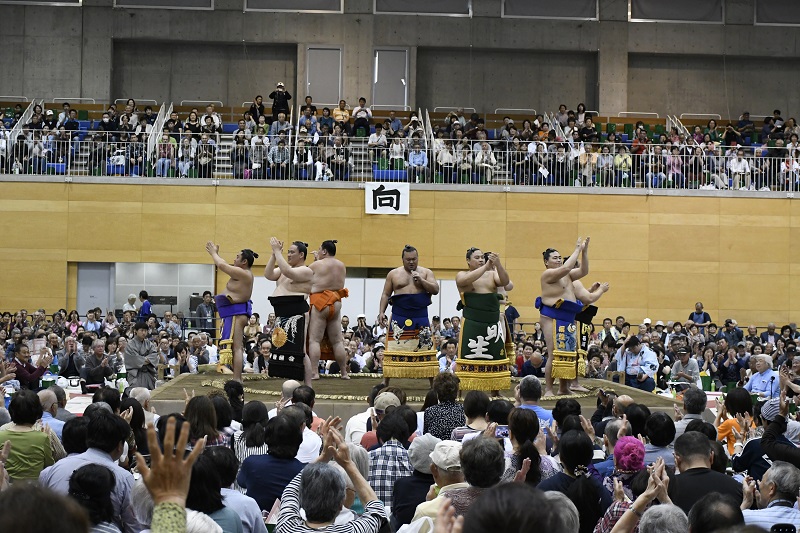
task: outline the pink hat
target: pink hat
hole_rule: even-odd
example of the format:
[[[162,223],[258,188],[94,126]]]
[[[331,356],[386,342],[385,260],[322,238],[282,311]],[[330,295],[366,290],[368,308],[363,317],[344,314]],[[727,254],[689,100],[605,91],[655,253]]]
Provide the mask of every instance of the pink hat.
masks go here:
[[[633,437],[626,436],[619,439],[614,447],[614,459],[616,464],[617,470],[624,472],[636,472],[642,470],[644,467],[645,448],[641,441]]]

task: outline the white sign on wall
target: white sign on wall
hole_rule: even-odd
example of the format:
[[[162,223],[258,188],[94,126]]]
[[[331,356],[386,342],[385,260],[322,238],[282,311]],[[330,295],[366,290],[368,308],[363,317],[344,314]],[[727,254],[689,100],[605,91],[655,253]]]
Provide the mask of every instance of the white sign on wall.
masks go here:
[[[365,184],[365,214],[409,215],[410,187],[408,183],[383,182],[369,182]]]

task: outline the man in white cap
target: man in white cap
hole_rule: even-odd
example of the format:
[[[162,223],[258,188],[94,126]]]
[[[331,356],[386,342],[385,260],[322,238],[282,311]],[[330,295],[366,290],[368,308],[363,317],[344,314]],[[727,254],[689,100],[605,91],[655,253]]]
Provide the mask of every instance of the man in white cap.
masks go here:
[[[461,443],[449,440],[445,440],[435,444],[434,451],[430,454],[431,464],[430,469],[436,485],[431,486],[429,493],[433,498],[418,505],[412,521],[424,517],[428,517],[435,520],[438,512],[449,491],[470,487],[465,481],[460,462]],[[429,530],[425,528],[419,532],[424,533]]]
[[[402,404],[399,399],[394,393],[388,392],[382,392],[374,399],[373,410],[375,415],[372,430],[365,433],[360,440],[360,445],[368,451],[375,447],[379,444],[376,429],[374,422],[380,422],[385,415],[389,407],[398,407]]]
[[[285,116],[289,116],[289,101],[292,97],[288,91],[286,91],[285,86],[283,82],[277,82],[276,90],[271,92],[268,97],[273,100],[272,109],[273,121],[278,120],[278,114],[283,112]]]
[[[135,312],[136,308],[135,303],[137,298],[135,294],[129,294],[128,298],[126,303],[123,304],[123,312],[127,311],[131,311]]]
[[[652,322],[650,318],[645,318],[643,322],[643,323],[646,327],[647,332],[649,332],[651,327]]]
[[[431,472],[432,461],[431,457],[436,445],[442,441],[429,433],[414,439],[408,450],[409,460],[414,470],[411,476],[400,478],[395,482],[393,496],[393,504],[391,521],[392,529],[395,531],[403,525],[411,522],[418,505],[426,501],[426,496],[431,486],[435,481]]]

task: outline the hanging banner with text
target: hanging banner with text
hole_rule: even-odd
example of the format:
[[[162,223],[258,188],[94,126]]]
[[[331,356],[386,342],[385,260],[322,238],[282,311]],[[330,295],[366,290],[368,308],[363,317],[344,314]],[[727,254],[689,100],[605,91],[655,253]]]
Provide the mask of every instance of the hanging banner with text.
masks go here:
[[[410,185],[407,183],[393,183],[367,182],[365,185],[365,214],[372,214],[409,215],[410,191]]]

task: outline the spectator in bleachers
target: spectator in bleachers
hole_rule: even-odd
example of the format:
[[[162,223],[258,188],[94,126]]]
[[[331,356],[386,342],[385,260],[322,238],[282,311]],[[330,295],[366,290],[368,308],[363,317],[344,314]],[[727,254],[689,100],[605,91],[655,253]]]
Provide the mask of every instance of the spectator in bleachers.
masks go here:
[[[241,179],[245,177],[245,171],[250,169],[249,152],[249,146],[243,130],[241,130],[234,134],[233,142],[230,153],[230,159],[232,167],[233,175],[235,179]]]
[[[272,115],[273,121],[278,119],[278,113],[284,113],[284,116],[288,116],[290,112],[289,102],[293,96],[286,90],[283,82],[279,82],[276,86],[276,90],[271,92],[268,97],[273,100],[272,109]]]
[[[497,168],[497,160],[490,147],[488,142],[484,141],[480,143],[480,150],[477,151],[474,159],[475,168],[477,172],[478,183],[484,184],[492,182],[493,175]]]
[[[157,177],[167,177],[170,170],[175,168],[175,149],[171,140],[170,136],[166,134],[162,134],[161,138],[157,146],[157,159],[155,169],[155,173]]]
[[[371,163],[375,163],[380,159],[387,159],[387,128],[376,123],[375,132],[370,135],[368,141],[368,147]]]
[[[302,113],[303,113],[298,122],[298,132],[300,127],[305,127],[310,134],[313,135],[317,133],[317,121],[316,117],[312,114],[312,107],[314,111],[316,108],[312,106],[304,106]]]
[[[213,125],[216,129],[221,131],[223,124],[222,118],[215,110],[215,106],[212,104],[208,104],[206,107],[206,112],[200,119],[201,125],[207,125],[207,118],[211,118]]]
[[[352,117],[355,119],[352,127],[353,135],[356,136],[368,136],[370,132],[370,122],[372,118],[372,111],[366,104],[366,99],[362,96],[359,100],[359,105],[352,110]],[[359,131],[363,131],[362,135],[358,135]]]
[[[334,139],[334,144],[331,151],[330,149],[326,154],[327,158],[327,163],[333,173],[334,177],[338,180],[343,180],[347,178],[349,154],[350,156],[349,149],[345,147],[341,136],[336,136]]]
[[[453,177],[456,171],[456,158],[453,149],[452,141],[446,140],[443,149],[439,151],[437,158],[438,171],[442,176],[445,183],[452,183]]]
[[[617,187],[622,186],[630,181],[632,169],[632,158],[627,149],[626,145],[621,145],[617,154],[614,158],[615,179],[613,185]]]
[[[47,110],[44,115],[42,121],[44,126],[48,127],[51,130],[56,129],[57,125],[57,119],[54,114],[53,110]]]
[[[408,156],[408,165],[409,181],[413,183],[427,183],[430,179],[430,172],[428,168],[427,153],[421,149],[421,145],[417,143],[413,145],[413,149]]]
[[[304,104],[300,108],[301,114],[304,114],[306,109],[310,109],[311,115],[316,117],[317,113],[317,109],[315,105],[313,105],[313,100],[311,95],[307,95],[304,100]]]
[[[332,114],[333,116],[334,125],[338,125],[345,131],[349,131],[350,110],[345,106],[347,106],[346,102],[343,98],[339,103],[338,107],[334,109]]]
[[[196,146],[192,144],[193,139],[188,135],[182,137],[180,146],[177,153],[177,165],[179,176],[184,178],[188,177],[189,171],[193,168],[196,154]]]
[[[313,176],[314,162],[314,158],[310,149],[306,148],[306,142],[302,139],[298,139],[297,143],[297,147],[294,152],[294,156],[292,160],[292,164],[296,175],[292,176],[296,179],[309,179]]]
[[[269,140],[266,136],[263,128],[259,127],[256,134],[251,140],[251,147],[250,154],[252,173],[253,179],[262,179],[266,177],[266,170],[268,162],[268,154],[270,145]]]
[[[271,124],[269,131],[269,136],[271,143],[275,143],[278,136],[280,132],[291,132],[291,125],[286,119],[286,113],[280,111],[277,115],[277,119]]]
[[[320,131],[323,126],[327,125],[329,131],[333,127],[334,121],[333,117],[331,115],[331,111],[328,107],[324,107],[322,111],[322,117],[318,119],[318,124]]]
[[[257,95],[254,100],[249,109],[249,112],[254,121],[258,122],[260,116],[265,116],[265,107],[263,104],[263,99],[262,95]]]
[[[745,137],[750,137],[754,142],[755,140],[753,137],[755,133],[755,127],[754,123],[750,119],[750,113],[746,111],[742,113],[742,114],[736,126],[739,132]]]
[[[268,160],[270,167],[270,177],[273,179],[289,179],[289,167],[291,160],[291,153],[284,140],[279,138],[276,145],[273,145],[270,149],[268,155]]]
[[[243,118],[238,120],[237,125],[237,129],[233,133],[234,138],[241,132],[244,136],[245,140],[249,143],[252,137],[252,130],[248,128],[246,120]]]
[[[208,133],[202,133],[200,143],[198,143],[196,150],[196,156],[195,165],[197,169],[197,177],[202,178],[213,178],[213,169],[216,150],[215,145],[210,142]]]
[[[55,127],[59,127],[62,125],[68,120],[70,114],[71,106],[67,101],[62,104],[62,112],[60,112],[58,116],[58,120]]]
[[[194,139],[198,141],[202,125],[202,124],[199,120],[196,111],[191,111],[186,121],[183,125],[184,132],[188,132],[192,134]]]
[[[220,142],[221,126],[218,126],[211,116],[204,115],[203,120],[203,124],[200,131],[203,133],[208,134],[209,140],[216,145],[219,145]]]
[[[130,136],[130,141],[127,145],[126,150],[126,172],[132,176],[138,176],[145,173],[145,148],[138,135],[134,133]]]

